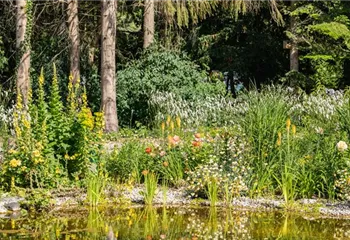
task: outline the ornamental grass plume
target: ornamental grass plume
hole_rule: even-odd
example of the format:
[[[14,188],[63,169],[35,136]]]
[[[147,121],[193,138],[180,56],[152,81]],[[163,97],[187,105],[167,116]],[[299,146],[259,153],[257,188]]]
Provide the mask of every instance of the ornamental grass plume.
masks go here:
[[[339,141],[336,146],[339,152],[343,152],[347,150],[348,148],[348,146],[346,142],[344,141]]]

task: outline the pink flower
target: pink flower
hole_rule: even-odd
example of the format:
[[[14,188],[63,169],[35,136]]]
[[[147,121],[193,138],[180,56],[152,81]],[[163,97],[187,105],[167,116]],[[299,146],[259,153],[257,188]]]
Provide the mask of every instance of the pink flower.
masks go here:
[[[162,157],[166,155],[166,152],[164,151],[162,151],[158,154]]]

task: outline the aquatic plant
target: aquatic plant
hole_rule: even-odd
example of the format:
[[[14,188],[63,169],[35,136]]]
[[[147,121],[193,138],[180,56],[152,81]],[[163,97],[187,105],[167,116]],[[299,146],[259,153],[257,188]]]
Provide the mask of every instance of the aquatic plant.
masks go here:
[[[144,170],[143,172],[144,178],[144,185],[145,189],[140,193],[143,195],[145,204],[148,205],[152,205],[153,201],[154,198],[156,193],[158,180],[158,176],[154,173],[150,173],[148,170]]]

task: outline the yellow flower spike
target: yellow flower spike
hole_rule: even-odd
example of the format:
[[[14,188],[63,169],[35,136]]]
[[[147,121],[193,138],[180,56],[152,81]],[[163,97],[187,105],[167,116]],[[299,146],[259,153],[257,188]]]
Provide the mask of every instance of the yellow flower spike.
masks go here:
[[[15,188],[15,179],[13,175],[11,178],[11,189]]]
[[[296,134],[296,127],[293,123],[292,128],[292,133],[294,137]]]
[[[177,127],[180,129],[181,127],[181,120],[179,116],[177,117],[176,118]]]
[[[161,129],[163,134],[164,134],[165,128],[165,123],[163,121],[161,124]]]
[[[172,136],[169,135],[168,138],[168,147],[170,150],[173,140]]]
[[[15,229],[15,220],[13,219],[11,219],[11,228],[14,229]]]
[[[282,137],[281,132],[278,132],[277,146],[280,146],[282,141]]]
[[[174,131],[174,122],[172,120],[170,123],[170,127],[172,132]]]
[[[171,121],[171,118],[169,114],[167,117],[166,124],[168,127]]]
[[[38,81],[39,81],[39,86],[43,86],[44,84],[44,71],[42,66],[41,71]]]
[[[286,122],[286,127],[288,132],[289,132],[291,124],[291,120],[288,118]]]

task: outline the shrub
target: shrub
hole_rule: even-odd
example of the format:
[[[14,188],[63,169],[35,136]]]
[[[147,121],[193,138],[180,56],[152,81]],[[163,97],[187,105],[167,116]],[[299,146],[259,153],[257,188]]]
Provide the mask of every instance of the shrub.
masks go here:
[[[150,49],[138,60],[131,63],[123,70],[118,72],[118,81],[117,85],[118,93],[118,112],[121,125],[128,125],[137,121],[146,124],[150,117],[148,110],[148,100],[152,92],[156,91],[167,92],[172,92],[177,95],[187,98],[191,95],[196,93],[191,91],[197,83],[199,83],[203,77],[197,66],[186,58],[168,50]]]

